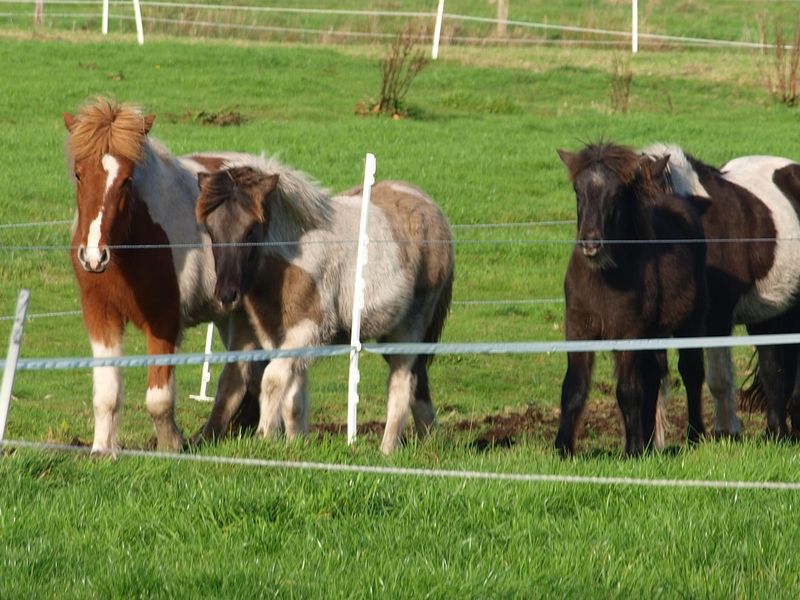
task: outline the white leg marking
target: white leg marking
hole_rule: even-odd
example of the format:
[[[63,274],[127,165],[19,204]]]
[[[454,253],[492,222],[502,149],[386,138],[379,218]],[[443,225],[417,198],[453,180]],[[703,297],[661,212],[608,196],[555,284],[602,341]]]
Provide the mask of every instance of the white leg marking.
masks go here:
[[[93,405],[95,420],[94,439],[92,449],[92,453],[99,453],[114,452],[119,449],[117,434],[123,399],[121,370],[117,367],[94,367],[93,372]],[[108,347],[102,342],[90,340],[94,358],[118,357],[122,355],[122,349],[119,345]]]
[[[298,435],[305,435],[308,430],[308,422],[309,402],[307,388],[306,360],[287,358],[271,360],[264,371],[262,378],[260,396],[260,415],[257,433],[263,437],[278,434],[283,419],[288,439],[292,439]],[[281,348],[299,348],[313,346],[318,343],[319,325],[309,320],[304,320],[287,331]],[[270,348],[270,343],[266,336],[265,332],[261,331],[262,345],[266,348]],[[249,302],[245,302],[245,306],[250,310]],[[256,324],[258,319],[250,319]]]
[[[389,454],[395,450],[401,440],[413,398],[413,375],[411,371],[412,361],[406,356],[392,356],[390,360],[390,372],[388,384],[387,418],[381,449],[384,454]]]
[[[273,359],[267,366],[262,377],[260,397],[260,414],[257,432],[261,437],[268,437],[276,435],[280,432],[282,421],[282,410],[285,396],[292,380],[293,359]]]
[[[706,360],[706,378],[709,389],[715,401],[714,432],[718,434],[737,436],[741,435],[741,422],[736,415],[735,400],[734,377],[731,348],[714,348],[705,350]]]
[[[149,387],[146,392],[146,405],[148,412],[153,419],[162,419],[170,414],[173,409],[174,387],[174,378],[171,374],[167,385],[162,387]]]

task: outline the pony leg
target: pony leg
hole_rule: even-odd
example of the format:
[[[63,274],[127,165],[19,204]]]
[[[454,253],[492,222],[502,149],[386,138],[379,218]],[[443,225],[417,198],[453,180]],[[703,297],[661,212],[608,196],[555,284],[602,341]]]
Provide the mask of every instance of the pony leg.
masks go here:
[[[663,447],[663,432],[657,433],[659,414],[659,405],[662,383],[667,366],[665,351],[641,353],[639,371],[641,377],[642,385],[641,417],[643,442],[646,447],[652,445],[658,448]],[[660,435],[660,441],[655,440]]]
[[[413,385],[414,376],[412,372],[414,357],[395,355],[389,357],[390,371],[387,388],[388,388],[387,415],[385,428],[380,450],[387,455],[393,452],[401,442],[409,411],[412,405],[414,396]]]
[[[248,369],[246,363],[226,363],[220,376],[213,407],[207,421],[200,432],[193,440],[194,445],[207,441],[221,439],[224,435],[232,418],[239,408],[242,399],[246,391],[246,381],[244,372]]]
[[[300,436],[308,435],[309,407],[307,370],[295,362],[291,369],[290,376],[283,399],[282,408],[282,415],[285,428],[285,433],[288,440],[293,440]]]
[[[95,420],[94,437],[91,453],[96,454],[115,453],[120,447],[117,438],[117,434],[123,401],[122,370],[118,367],[93,367],[93,408]],[[94,358],[118,357],[122,355],[121,335],[116,341],[108,343],[90,339]]]
[[[707,348],[706,353],[706,374],[708,387],[715,401],[714,434],[717,437],[729,436],[738,439],[741,435],[741,423],[736,414],[733,364],[731,348]]]
[[[435,411],[433,407],[429,386],[427,369],[428,365],[428,358],[423,356],[417,356],[412,372],[415,380],[414,384],[414,395],[411,408],[417,434],[420,439],[426,437],[435,426]]]
[[[148,369],[148,388],[146,394],[146,406],[154,425],[159,449],[175,451],[182,449],[184,442],[183,437],[175,422],[174,415],[175,393],[174,366],[162,366],[150,365]],[[148,335],[148,354],[172,354],[175,349],[175,344]]]
[[[283,425],[288,439],[294,439],[299,435],[306,435],[308,431],[308,413],[309,407],[306,369],[297,359],[280,358],[271,361],[264,370],[260,398],[261,402],[259,423],[257,433],[263,437],[278,435]]]
[[[578,423],[586,402],[591,381],[594,359],[594,354],[587,352],[573,352],[568,354],[568,367],[562,384],[561,399],[561,410],[559,420],[559,427],[555,441],[555,447],[562,456],[575,454],[575,436]]]
[[[645,399],[646,381],[650,378],[642,372],[648,367],[647,362],[633,352],[617,352],[615,356],[617,366],[618,382],[616,392],[618,404],[622,413],[625,432],[625,446],[624,455],[629,456],[638,456],[643,453],[645,443],[643,422],[642,418]]]
[[[703,353],[701,349],[680,349],[679,355],[678,369],[685,386],[687,395],[688,421],[688,430],[687,434],[689,442],[697,442],[705,433],[702,411],[702,388],[704,376]],[[737,423],[738,419],[733,415]]]
[[[794,345],[784,346],[784,351],[787,356],[786,366],[788,373],[790,363],[793,367],[791,378],[792,383],[787,404],[787,409],[789,413],[791,422],[791,437],[796,440],[800,438],[800,346]]]
[[[785,373],[783,349],[777,346],[757,346],[761,380],[767,402],[767,436],[781,439],[788,436],[788,430],[786,422],[787,412],[787,401],[785,389]]]

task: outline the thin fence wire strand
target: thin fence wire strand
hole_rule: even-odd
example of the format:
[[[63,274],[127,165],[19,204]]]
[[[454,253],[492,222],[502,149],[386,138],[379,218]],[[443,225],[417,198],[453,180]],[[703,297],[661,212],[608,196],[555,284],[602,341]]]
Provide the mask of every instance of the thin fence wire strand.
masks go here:
[[[800,482],[772,481],[665,479],[544,474],[538,473],[512,473],[468,470],[412,468],[353,464],[295,461],[204,455],[186,453],[182,454],[128,449],[122,449],[113,453],[115,457],[135,458],[227,466],[274,469],[289,471],[312,471],[319,472],[426,478],[431,479],[454,479],[462,481],[491,481],[567,485],[594,485],[636,487],[747,490],[800,491]],[[11,449],[31,449],[40,451],[65,452],[89,455],[91,451],[89,447],[33,442],[21,440],[5,440],[0,443],[0,447]]]
[[[195,249],[254,247],[287,247],[309,245],[357,245],[358,239],[350,240],[314,240],[206,243],[201,242],[156,244],[114,244],[106,246],[110,250]],[[712,244],[760,243],[791,242],[800,242],[800,236],[787,236],[783,237],[697,238],[683,239],[677,238],[644,240],[640,239],[620,239],[592,240],[609,246],[616,245],[643,245]],[[416,240],[370,239],[369,244],[460,245],[580,245],[581,241],[570,238],[560,239],[456,239]],[[80,246],[58,244],[28,245],[2,244],[0,251],[76,251]]]

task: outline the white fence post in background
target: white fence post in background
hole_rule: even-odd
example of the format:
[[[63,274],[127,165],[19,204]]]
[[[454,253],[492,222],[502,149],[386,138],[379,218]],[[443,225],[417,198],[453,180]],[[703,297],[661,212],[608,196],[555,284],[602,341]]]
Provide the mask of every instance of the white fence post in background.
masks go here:
[[[206,395],[207,386],[211,378],[209,363],[207,359],[203,364],[200,390],[198,395],[190,395],[190,398],[196,400],[206,402],[214,400],[214,398]],[[211,354],[214,326],[213,323],[209,323],[208,325],[204,351],[207,356]]]
[[[368,153],[366,156],[358,244],[355,271],[355,282],[351,331],[351,343],[348,393],[348,409],[347,432],[348,444],[353,444],[356,439],[358,392],[358,384],[360,380],[359,359],[361,348],[360,336],[361,314],[364,304],[364,296],[365,290],[363,274],[367,259],[367,251],[368,237],[367,232],[368,212],[371,196],[371,188],[374,183],[374,179],[376,168],[376,160],[373,154]]]
[[[638,0],[632,0],[632,53],[634,54],[638,52]]]
[[[29,290],[23,289],[19,294],[13,326],[10,336],[6,362],[0,387],[0,443],[4,438],[5,429],[9,411],[11,395],[23,336],[24,325],[30,294]]]
[[[109,8],[109,0],[103,0],[102,9],[102,34],[107,36],[108,32]]]
[[[140,5],[139,0],[133,0],[134,11],[137,31],[137,40],[139,45],[144,45],[143,26]]]
[[[432,59],[434,60],[438,59],[441,30],[444,8],[444,0],[439,0],[438,5],[434,32],[432,52]]]
[[[133,4],[135,20],[137,32],[137,40],[139,45],[143,45],[144,41],[143,30],[143,25],[139,0],[132,0]],[[102,35],[108,35],[109,8],[109,0],[103,0],[102,9]]]

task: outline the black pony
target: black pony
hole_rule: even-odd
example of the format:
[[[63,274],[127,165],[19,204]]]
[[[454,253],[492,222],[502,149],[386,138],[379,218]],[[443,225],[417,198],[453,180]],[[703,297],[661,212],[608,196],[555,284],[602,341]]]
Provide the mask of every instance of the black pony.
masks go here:
[[[557,151],[568,170],[577,198],[578,233],[565,278],[567,340],[590,340],[703,336],[707,300],[704,234],[699,218],[687,200],[659,192],[653,187],[652,176],[658,176],[668,160],[652,161],[623,146],[602,143],[588,145],[577,153]],[[639,455],[652,440],[656,429],[659,388],[666,373],[666,351],[614,352],[617,380],[616,396],[624,419],[626,455]],[[588,395],[594,360],[592,352],[569,352],[568,367],[562,386],[560,423],[554,446],[563,454],[574,454],[576,429]],[[701,395],[704,376],[702,349],[680,350],[679,369],[687,391],[690,439],[696,439],[704,433],[701,410]]]
[[[719,169],[704,164],[675,145],[657,144],[643,151],[655,163],[668,157],[668,165],[653,182],[663,191],[673,192],[703,206],[701,219],[707,239],[707,267],[710,301],[707,325],[707,335],[729,335],[734,323],[745,323],[751,334],[791,333],[800,330],[800,164],[785,158],[770,156],[747,156],[734,159]],[[795,376],[798,371],[798,347],[762,346],[758,348],[759,383],[763,388],[767,411],[767,434],[776,437],[788,437],[787,412],[792,415],[792,436],[800,435],[800,383]],[[742,427],[735,414],[733,369],[730,348],[706,349],[709,388],[716,402],[715,433],[739,436]]]

